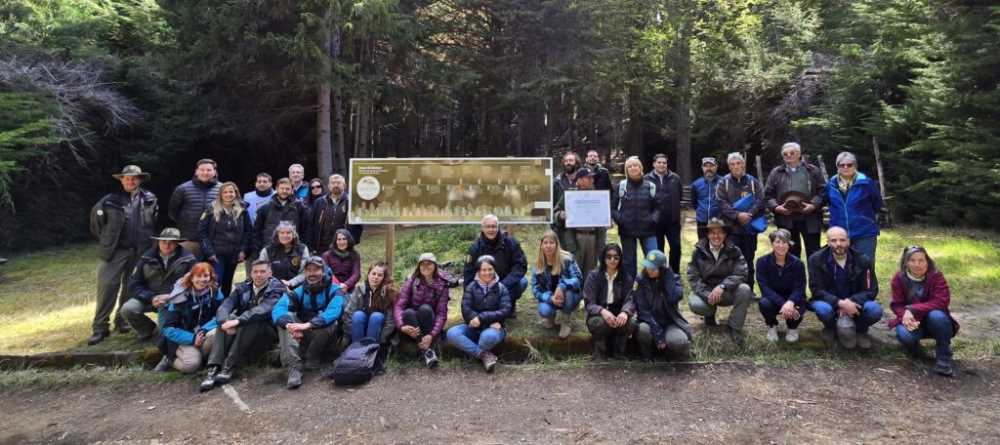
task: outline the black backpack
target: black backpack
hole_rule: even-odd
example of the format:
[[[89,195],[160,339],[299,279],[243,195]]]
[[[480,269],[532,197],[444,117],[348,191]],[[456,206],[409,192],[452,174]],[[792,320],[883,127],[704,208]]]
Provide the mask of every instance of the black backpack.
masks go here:
[[[376,372],[376,360],[380,347],[378,341],[371,337],[365,337],[353,342],[348,346],[334,363],[334,368],[327,376],[334,380],[334,385],[341,386],[359,385],[369,382]]]

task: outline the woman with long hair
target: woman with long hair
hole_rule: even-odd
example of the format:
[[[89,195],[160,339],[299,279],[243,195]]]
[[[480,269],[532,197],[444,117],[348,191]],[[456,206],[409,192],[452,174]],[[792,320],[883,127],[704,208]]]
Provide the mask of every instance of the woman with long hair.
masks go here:
[[[419,256],[415,269],[403,285],[394,308],[394,316],[396,325],[403,336],[416,342],[428,368],[435,368],[438,363],[436,348],[447,318],[449,291],[447,278],[440,272],[436,256],[432,253],[424,253]]]
[[[533,294],[539,302],[538,311],[544,326],[550,328],[560,325],[559,337],[565,339],[572,332],[573,312],[582,300],[581,287],[581,272],[572,255],[561,248],[557,234],[549,229],[541,237],[536,263],[532,268],[532,280]]]
[[[373,264],[368,268],[366,279],[354,288],[342,317],[342,323],[344,331],[350,333],[352,342],[357,341],[364,337],[372,337],[382,344],[387,343],[395,330],[395,319],[393,315],[393,311],[398,295],[398,291],[388,270],[388,264],[382,260]]]
[[[359,253],[355,248],[355,242],[353,237],[349,230],[345,229],[337,229],[335,237],[335,241],[330,245],[328,250],[322,254],[322,256],[327,266],[331,269],[335,282],[339,283],[342,291],[346,294],[352,293],[361,276],[361,266],[362,260]]]
[[[220,186],[218,197],[212,202],[211,206],[201,217],[199,225],[202,252],[205,259],[213,264],[220,283],[220,289],[224,295],[228,295],[231,289],[233,278],[237,264],[244,261],[250,254],[253,228],[247,204],[240,200],[240,190],[234,182],[225,182]]]
[[[273,275],[290,288],[296,287],[304,281],[305,259],[310,257],[309,249],[300,239],[295,225],[287,221],[281,221],[275,229],[271,243],[261,250],[258,258],[270,262]]]
[[[217,325],[216,312],[225,298],[219,289],[215,268],[209,262],[201,262],[194,265],[189,273],[179,280],[171,294],[168,305],[163,312],[163,335],[159,345],[164,356],[156,370],[165,371],[172,367],[183,373],[194,373],[201,367],[202,359],[210,353],[214,342]]]
[[[634,283],[634,275],[621,267],[623,252],[618,244],[613,243],[605,246],[598,259],[598,267],[590,272],[586,280],[583,293],[585,301],[586,323],[593,339],[593,359],[607,359],[610,343],[615,356],[624,359],[627,339],[636,332],[638,325],[635,306],[631,296]]]

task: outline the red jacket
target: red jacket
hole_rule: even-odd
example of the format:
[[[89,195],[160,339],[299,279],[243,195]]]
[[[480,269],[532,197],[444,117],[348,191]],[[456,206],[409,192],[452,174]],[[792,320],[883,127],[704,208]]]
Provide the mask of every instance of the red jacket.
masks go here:
[[[903,315],[908,307],[916,320],[922,322],[932,310],[940,310],[947,314],[952,321],[954,332],[958,333],[959,323],[952,317],[948,308],[950,303],[950,291],[946,279],[940,271],[934,271],[928,273],[925,279],[925,288],[922,301],[907,302],[907,291],[906,278],[904,272],[897,272],[891,281],[892,296],[890,307],[897,317],[887,323],[892,328],[902,323]]]

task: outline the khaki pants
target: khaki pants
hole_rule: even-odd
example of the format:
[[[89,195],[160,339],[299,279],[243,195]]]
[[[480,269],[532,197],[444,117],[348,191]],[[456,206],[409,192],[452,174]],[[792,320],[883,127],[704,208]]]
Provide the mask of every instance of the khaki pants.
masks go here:
[[[305,358],[308,362],[313,363],[319,362],[328,348],[335,342],[336,338],[334,334],[337,328],[337,322],[324,328],[306,331],[301,340],[294,339],[285,329],[279,328],[278,332],[281,363],[288,368],[301,368],[302,364],[301,343],[306,344]],[[298,318],[293,316],[295,323],[299,323]]]
[[[753,298],[753,294],[749,285],[745,284],[741,284],[735,289],[728,289],[724,291],[720,302],[716,305],[709,304],[707,300],[707,292],[704,296],[693,292],[689,295],[689,307],[695,314],[706,317],[714,317],[718,306],[733,306],[728,321],[729,327],[738,331],[742,331],[748,308]]]
[[[213,329],[207,333],[201,348],[196,347],[193,345],[182,345],[178,347],[175,354],[175,358],[172,364],[175,369],[182,373],[189,374],[196,372],[201,368],[203,356],[208,356],[211,352],[214,346],[217,329]]]
[[[127,281],[142,253],[137,249],[116,249],[108,261],[100,260],[97,269],[97,279],[98,283],[96,307],[95,314],[92,325],[92,332],[96,333],[100,332],[105,333],[110,333],[109,320],[114,312],[114,324],[116,328],[124,325],[124,321],[120,313],[115,311],[116,303],[119,308],[127,301]]]

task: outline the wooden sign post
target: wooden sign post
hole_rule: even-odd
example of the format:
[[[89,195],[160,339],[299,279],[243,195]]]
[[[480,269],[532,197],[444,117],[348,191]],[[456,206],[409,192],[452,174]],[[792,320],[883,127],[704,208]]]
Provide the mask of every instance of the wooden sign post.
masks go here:
[[[395,228],[395,224],[388,224],[385,237],[385,255],[389,270],[387,271],[389,276],[393,276],[395,261],[394,257],[395,253],[395,243],[396,239]]]

